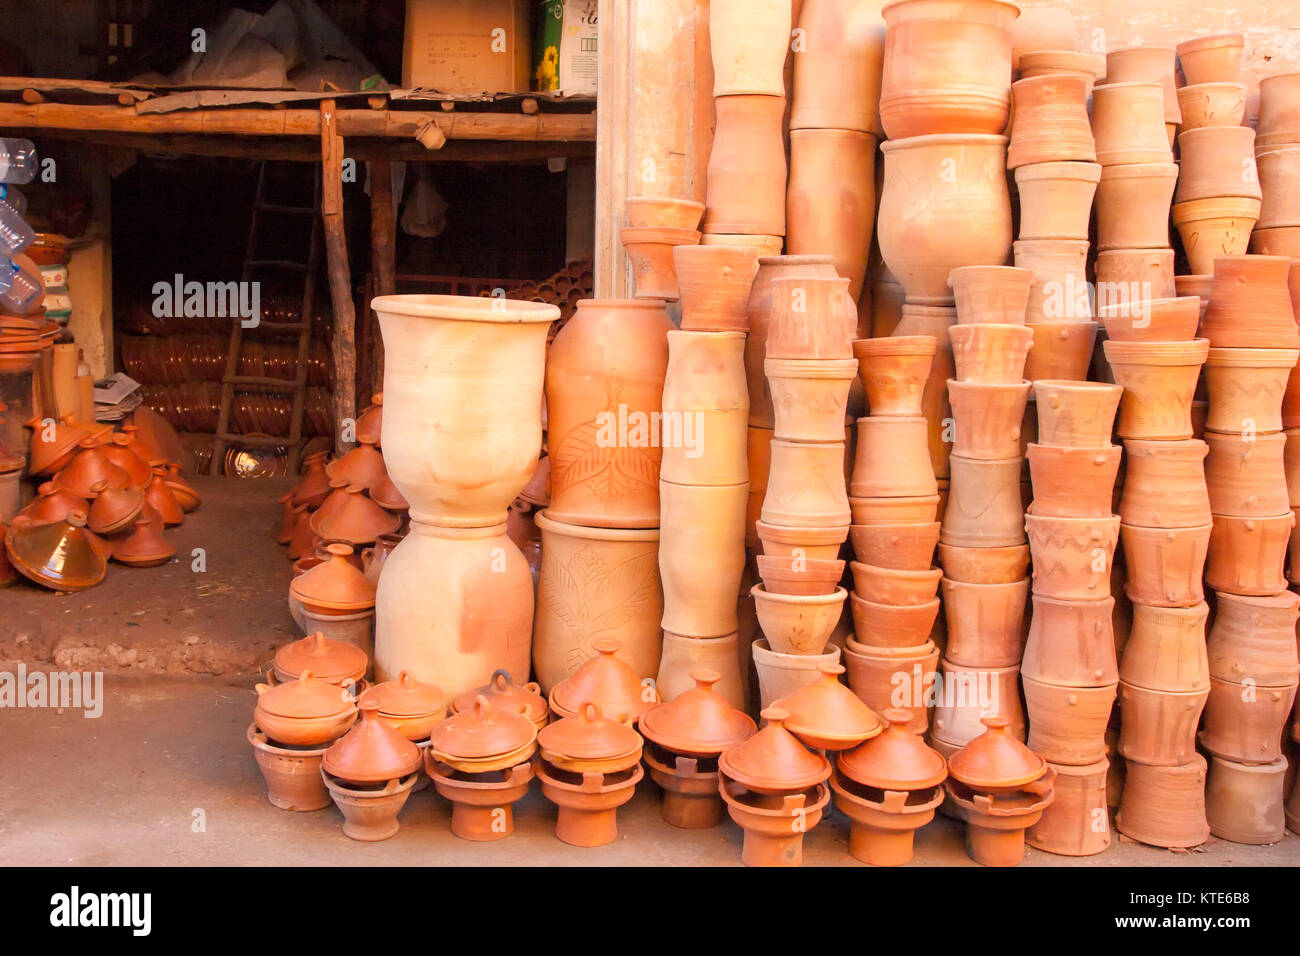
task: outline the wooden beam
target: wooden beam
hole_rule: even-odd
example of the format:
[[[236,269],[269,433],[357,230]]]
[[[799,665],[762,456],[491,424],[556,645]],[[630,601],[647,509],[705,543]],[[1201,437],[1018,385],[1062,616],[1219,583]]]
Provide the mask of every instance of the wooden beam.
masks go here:
[[[627,258],[620,240],[628,175],[629,141],[630,72],[633,43],[630,4],[624,0],[599,0],[598,81],[602,106],[597,112],[597,142],[596,230],[593,267],[594,295],[598,298],[625,298],[629,295]]]
[[[391,165],[387,159],[372,161],[370,170],[371,200],[371,266],[374,278],[374,292],[376,296],[394,294],[396,290],[395,267],[396,214],[392,183]],[[369,327],[373,333],[370,338],[371,344],[370,380],[373,391],[381,391],[383,387],[384,359],[383,340],[373,313],[366,302],[366,311]]]
[[[342,422],[356,417],[355,388],[356,367],[355,346],[355,311],[351,287],[351,277],[343,218],[342,165],[344,157],[344,141],[337,128],[335,100],[323,100],[320,105],[320,120],[322,179],[321,211],[326,243],[327,269],[334,316],[332,335],[333,406],[335,422],[335,450],[341,452],[352,444],[342,442]]]

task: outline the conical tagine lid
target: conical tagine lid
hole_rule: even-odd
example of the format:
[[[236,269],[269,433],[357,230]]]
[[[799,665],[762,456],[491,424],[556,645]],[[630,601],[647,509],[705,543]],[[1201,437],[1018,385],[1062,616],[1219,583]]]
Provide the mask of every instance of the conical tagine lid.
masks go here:
[[[626,718],[634,722],[651,706],[657,703],[657,696],[651,688],[643,686],[639,677],[631,666],[615,656],[622,646],[621,642],[611,638],[599,638],[591,643],[598,653],[567,678],[552,688],[551,698],[554,709],[567,715],[575,715],[586,702],[595,702],[602,712],[617,721]]]
[[[360,704],[361,719],[349,732],[333,744],[323,756],[322,765],[325,772],[346,782],[358,784],[383,783],[390,780],[403,778],[417,769],[422,764],[422,754],[417,746],[393,729],[379,717],[378,704],[373,701],[365,701]]]
[[[377,445],[381,442],[383,392],[373,394],[372,399],[373,404],[367,407],[357,418],[355,426],[355,435],[359,441],[370,441]]]
[[[333,479],[341,479],[368,490],[374,487],[388,476],[382,455],[374,446],[374,441],[358,437],[359,445],[325,467],[328,476]]]
[[[846,686],[838,678],[846,669],[837,663],[827,663],[820,666],[820,677],[784,698],[774,702],[773,706],[783,709],[789,714],[783,725],[798,737],[806,736],[820,739],[865,740],[881,732],[881,722],[878,716]]]
[[[457,696],[450,707],[455,713],[472,708],[477,697],[484,696],[496,709],[504,709],[523,714],[536,723],[547,717],[549,711],[547,703],[536,683],[514,684],[508,671],[499,668],[493,674],[488,684]]]
[[[463,760],[480,760],[509,754],[536,740],[537,728],[524,714],[494,707],[485,696],[478,696],[471,707],[448,718],[437,725],[430,736],[431,746],[435,752]]]
[[[279,648],[274,656],[275,669],[287,680],[295,679],[309,669],[321,679],[331,683],[339,683],[345,680],[355,680],[363,676],[368,665],[368,657],[364,651],[355,646],[327,638],[319,632]]]
[[[717,671],[698,667],[689,673],[696,686],[682,693],[672,700],[654,706],[644,713],[638,726],[643,736],[670,751],[681,754],[716,755],[752,736],[756,730],[756,724],[749,716],[736,709],[720,694],[712,688],[722,677]]]
[[[321,538],[331,541],[343,541],[357,546],[371,543],[381,535],[395,533],[401,525],[400,516],[383,509],[366,495],[363,487],[353,483],[344,490],[345,497],[334,511],[321,518],[319,510],[312,518],[311,527]]]
[[[65,491],[61,489],[50,480],[41,484],[38,489],[38,497],[29,504],[23,512],[34,521],[41,522],[64,521],[73,511],[87,513],[90,503],[85,499]]]
[[[792,792],[805,790],[830,777],[831,767],[825,757],[810,751],[783,725],[788,713],[780,708],[768,707],[759,715],[767,722],[760,730],[747,740],[724,751],[719,759],[719,768],[723,774],[747,788],[758,791]]]
[[[1046,770],[1046,761],[1008,733],[1009,719],[1001,714],[980,719],[987,729],[950,758],[949,771],[952,777],[974,790],[999,789],[1022,786],[1038,779]]]
[[[839,769],[846,776],[859,783],[882,790],[903,791],[923,790],[938,786],[947,776],[946,761],[941,754],[925,744],[921,736],[905,729],[914,717],[910,711],[902,709],[886,709],[883,715],[888,726],[880,735],[841,755],[838,760]]]
[[[447,695],[435,685],[417,681],[410,672],[402,671],[396,679],[376,684],[368,688],[361,696],[360,700],[374,700],[378,703],[381,714],[392,717],[421,717],[444,712],[447,704]]]
[[[359,612],[375,606],[375,584],[347,559],[353,554],[353,546],[336,541],[325,547],[331,557],[292,580],[289,591],[308,609],[338,612]]]

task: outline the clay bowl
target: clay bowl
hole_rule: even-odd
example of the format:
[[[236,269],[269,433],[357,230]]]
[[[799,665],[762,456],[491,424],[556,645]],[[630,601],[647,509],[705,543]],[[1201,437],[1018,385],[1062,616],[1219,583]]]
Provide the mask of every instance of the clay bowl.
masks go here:
[[[833,593],[843,574],[845,564],[843,560],[814,559],[796,556],[785,556],[757,555],[756,562],[760,576],[768,593],[792,595],[827,595]]]
[[[856,557],[861,563],[882,568],[921,571],[930,568],[942,526],[938,522],[911,524],[851,525],[850,537]]]
[[[855,561],[850,563],[854,581],[854,593],[864,600],[884,605],[908,606],[926,604],[934,600],[943,571],[937,567],[914,571],[892,569],[874,566]]]
[[[840,618],[844,601],[848,595],[844,588],[836,587],[829,595],[793,595],[769,593],[762,584],[755,584],[750,592],[754,599],[756,616],[771,649],[777,653],[797,655],[817,655],[824,651],[828,640]]]
[[[625,200],[625,213],[628,227],[664,227],[676,229],[696,230],[704,213],[704,204],[688,200],[646,197],[634,197]]]
[[[938,597],[927,603],[911,605],[886,605],[865,600],[857,595],[850,595],[855,634],[859,643],[873,647],[911,648],[920,647],[928,641],[940,607]]]
[[[1200,317],[1200,299],[1196,297],[1170,298],[1133,301],[1121,304],[1103,306],[1099,311],[1099,317],[1104,323],[1108,340],[1115,341],[1154,342],[1178,342],[1194,340]]]
[[[1030,561],[1030,550],[1027,544],[993,548],[978,548],[948,545],[941,542],[938,546],[939,562],[946,576],[954,581],[975,584],[1007,584],[1017,582],[1025,578],[1028,572]]]
[[[937,516],[940,496],[936,495],[889,498],[866,498],[850,497],[852,523],[858,525],[886,525],[935,522]]]

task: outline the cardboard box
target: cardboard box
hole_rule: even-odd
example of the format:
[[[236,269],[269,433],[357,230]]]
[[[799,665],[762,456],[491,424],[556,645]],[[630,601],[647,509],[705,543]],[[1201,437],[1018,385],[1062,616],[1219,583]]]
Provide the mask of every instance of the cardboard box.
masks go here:
[[[515,93],[530,91],[532,0],[407,0],[403,60],[403,87],[418,87],[456,94]]]
[[[534,90],[596,96],[598,76],[598,0],[542,0],[537,32],[537,42],[535,51]]]

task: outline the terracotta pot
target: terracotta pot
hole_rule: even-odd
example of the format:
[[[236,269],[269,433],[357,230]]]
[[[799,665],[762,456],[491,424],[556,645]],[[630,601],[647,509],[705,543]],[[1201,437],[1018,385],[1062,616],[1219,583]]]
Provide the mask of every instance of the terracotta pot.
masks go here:
[[[1022,665],[1022,677],[1042,683],[1065,687],[1096,687],[1114,684],[1118,677],[1112,620],[1113,598],[1091,601],[1062,600],[1034,595],[1031,622]]]
[[[776,653],[785,655],[818,656],[825,654],[828,639],[839,621],[847,593],[844,588],[836,587],[830,594],[808,595],[793,595],[770,592],[760,583],[751,589],[759,624],[770,648]]]
[[[662,701],[672,701],[696,685],[691,673],[704,669],[720,676],[712,686],[712,692],[723,698],[735,709],[744,710],[746,699],[747,681],[741,672],[741,661],[736,633],[716,638],[695,638],[665,632],[663,636],[663,652],[655,685]]]
[[[1294,682],[1300,672],[1294,636],[1297,616],[1297,597],[1292,591],[1265,597],[1246,597],[1223,592],[1216,595],[1216,616],[1207,642],[1208,668],[1211,676],[1227,682],[1241,683],[1248,680],[1263,687],[1285,686]]]
[[[1123,388],[1117,385],[1100,383],[1050,380],[1038,380],[1034,382],[1035,402],[1038,418],[1038,443],[1045,446],[1104,449],[1111,448],[1111,435]]]
[[[1300,191],[1295,184],[1300,176],[1300,147],[1293,146],[1260,152],[1256,157],[1262,200],[1260,218],[1256,228],[1269,228],[1295,226],[1300,224]]]
[[[1166,298],[1196,293],[1184,293],[1175,285],[1174,268],[1174,254],[1172,249],[1113,249],[1097,253],[1096,261],[1096,301],[1098,310],[1105,306],[1120,306],[1135,301]],[[1209,301],[1203,299],[1202,308]],[[1122,170],[1127,167],[1111,167]]]
[[[1032,274],[1029,270],[1006,266],[962,266],[949,274],[948,282],[955,294],[958,324],[1023,325]]]
[[[1021,426],[1031,385],[1028,381],[1017,384],[989,384],[949,380],[948,384],[952,413],[953,454],[972,459],[1000,460],[1018,456],[1021,452]]]
[[[1098,762],[1081,766],[1050,764],[1056,773],[1053,802],[1043,810],[1041,820],[1026,831],[1025,840],[1031,847],[1055,854],[1069,856],[1089,856],[1102,852],[1110,845],[1111,839],[1107,806],[1107,779],[1110,762],[1104,758]]]
[[[939,547],[939,563],[943,567],[946,577],[952,581],[975,584],[1008,584],[1021,581],[1026,576],[1029,566],[1029,549],[1027,544],[999,547],[978,547],[956,546],[940,542]]]
[[[855,632],[860,643],[876,648],[916,648],[926,643],[934,627],[939,611],[939,600],[935,598],[921,604],[901,605],[877,603],[863,598],[856,594],[849,595]]]
[[[1181,161],[1175,200],[1180,203],[1204,199],[1233,196],[1258,199],[1262,197],[1254,154],[1255,131],[1247,126],[1229,127],[1204,127],[1182,133],[1178,139]]]
[[[1006,137],[969,134],[944,134],[890,140],[883,144],[884,178],[879,213],[878,243],[885,261],[904,288],[910,301],[951,302],[946,278],[954,268],[970,265],[998,265],[1006,262],[1012,239],[1010,204],[1005,173]],[[945,56],[945,70],[951,65]]]
[[[945,658],[941,664],[941,683],[930,732],[931,742],[965,746],[984,732],[984,719],[1005,720],[1008,735],[1018,741],[1024,739],[1026,727],[1018,683],[1019,665],[997,668],[985,666],[971,667],[957,665]]]
[[[841,440],[844,434],[851,385],[857,377],[858,363],[854,360],[766,359],[764,367],[774,408],[774,437],[782,440],[831,442]],[[706,422],[705,430],[716,435]]]
[[[1046,240],[1018,240],[1014,245],[1016,266],[1032,270],[1034,275],[1027,306],[1026,323],[1032,325],[1048,323],[1076,324],[1092,318],[1092,311],[1085,272],[1088,245],[1087,241],[1050,239]]]
[[[1200,316],[1200,299],[1196,297],[1174,297],[1176,298],[1130,300],[1121,304],[1108,304],[1100,307],[1097,312],[1104,323],[1109,340],[1132,342],[1186,342],[1195,338]]]
[[[1217,516],[1268,518],[1285,512],[1290,508],[1286,485],[1283,452],[1287,437],[1282,433],[1247,435],[1206,432],[1209,451],[1206,460],[1206,478],[1212,513]]]
[[[771,428],[774,424],[771,396],[764,366],[768,330],[773,310],[773,293],[772,280],[777,277],[837,278],[833,261],[829,256],[776,256],[760,256],[746,308],[749,333],[746,340],[745,360],[750,400],[749,422],[751,426]]]
[[[1281,226],[1268,228],[1256,228],[1249,236],[1249,251],[1254,254],[1295,258],[1300,257],[1300,226]],[[1234,246],[1234,253],[1239,253],[1240,249]]]
[[[700,233],[692,228],[676,228],[657,226],[623,228],[620,233],[620,240],[625,249],[636,280],[636,295],[639,299],[676,301],[681,295],[674,263],[674,250],[680,246],[697,246],[700,241]]]
[[[463,773],[435,760],[426,753],[426,772],[440,795],[452,803],[451,832],[462,839],[477,842],[490,842],[505,838],[514,832],[513,804],[526,796],[534,775],[532,763],[523,763],[504,771],[487,774]]]
[[[1154,163],[1103,167],[1097,191],[1097,222],[1098,250],[1163,248],[1169,245],[1169,214],[1175,185],[1179,180],[1179,167],[1173,163]]]
[[[1026,325],[1034,334],[1033,345],[1026,360],[1024,378],[1034,381],[1043,379],[1085,381],[1093,356],[1098,324],[1094,322],[1070,323],[1050,323]]]
[[[661,478],[684,485],[731,485],[748,481],[747,440],[748,395],[743,366],[744,333],[737,332],[674,331],[668,332],[669,362],[663,389],[661,421],[635,431],[629,414],[626,444],[657,444],[662,450]]]
[[[700,241],[701,245],[708,245],[751,246],[756,249],[760,258],[780,256],[784,247],[784,237],[778,235],[711,233],[705,232]]]
[[[1127,571],[1126,594],[1131,600],[1151,605],[1172,607],[1188,605],[1203,599],[1201,581],[1211,537],[1211,525],[1171,528],[1133,526],[1126,523],[1121,528]]]
[[[1165,112],[1164,117],[1166,124],[1177,124],[1181,122],[1180,104],[1176,94],[1174,61],[1175,50],[1168,48],[1138,46],[1109,52],[1106,57],[1106,83],[1156,83],[1162,86]]]
[[[1284,685],[1270,686],[1230,682],[1211,675],[1209,697],[1206,703],[1203,726],[1199,738],[1202,747],[1213,755],[1245,764],[1270,764],[1282,758],[1281,742],[1296,695],[1297,685],[1295,679]]]
[[[985,461],[951,456],[952,484],[948,504],[942,522],[941,543],[963,547],[1003,548],[1024,543],[1024,515],[1020,492],[1021,458],[998,461]]]
[[[1010,27],[1019,10],[1012,4],[993,0],[896,0],[881,9],[887,26],[881,92],[880,115],[885,134],[892,140],[935,133],[998,133],[1006,127],[1009,114],[1012,47]]]
[[[1177,91],[1178,103],[1182,117],[1180,128],[1184,131],[1208,127],[1242,127],[1246,111],[1247,87],[1237,82],[1211,82],[1180,87]]]
[[[1250,244],[1251,232],[1258,219],[1261,207],[1259,200],[1245,197],[1220,197],[1174,204],[1172,212],[1173,220],[1179,232],[1192,272],[1196,274],[1209,274],[1214,272],[1214,263],[1217,258],[1228,256],[1243,256]]]
[[[267,785],[267,796],[272,805],[287,811],[308,812],[322,809],[330,805],[330,795],[324,784],[320,771],[320,763],[327,746],[312,748],[296,748],[280,747],[269,742],[266,735],[260,732],[255,724],[249,724],[247,739],[253,748],[255,759]]]
[[[660,482],[663,511],[659,548],[659,567],[663,582],[663,628],[674,633],[694,637],[720,637],[737,631],[735,595],[739,592],[744,565],[744,534],[748,493],[747,484],[723,486],[683,486],[665,480]]]
[[[556,835],[560,840],[573,846],[592,847],[607,845],[618,838],[617,808],[632,798],[636,784],[645,776],[640,764],[613,774],[590,773],[570,774],[556,769],[541,761],[535,769],[544,796],[558,807]]]
[[[1206,571],[1206,582],[1217,591],[1249,595],[1279,594],[1287,585],[1282,573],[1295,515],[1289,511],[1284,515],[1264,518],[1216,517],[1211,535]]]
[[[704,204],[684,199],[650,197],[630,197],[624,200],[624,210],[627,227],[637,228],[648,227],[661,227],[694,230],[698,227],[704,211]]]
[[[853,357],[852,342],[857,336],[856,310],[847,292],[848,280],[815,276],[778,276],[771,280],[772,309],[767,331],[766,358],[811,360],[849,359]]]
[[[1242,34],[1224,33],[1187,40],[1177,45],[1176,52],[1183,75],[1188,85],[1221,82],[1236,82],[1240,75],[1244,42]]]
[[[690,331],[743,332],[748,330],[746,306],[754,275],[757,269],[757,250],[751,247],[719,245],[681,245],[673,249],[672,253],[682,305],[681,329]]]
[[[927,496],[890,498],[850,498],[853,521],[855,525],[867,526],[917,523],[928,524],[936,519],[940,496],[936,494]]]
[[[713,95],[717,97],[736,94],[763,94],[785,96],[783,72],[792,24],[791,4],[785,0],[762,0],[756,3],[746,3],[741,0],[718,0],[709,7],[709,29],[714,75]]]
[[[931,565],[940,530],[939,522],[889,525],[853,525],[850,529],[850,536],[857,559],[864,564],[900,570],[920,571],[928,569]]]
[[[1137,603],[1133,607],[1133,623],[1121,662],[1120,677],[1128,687],[1169,694],[1205,694],[1209,688],[1209,669],[1205,638],[1205,627],[1209,608],[1203,601],[1186,607],[1160,607]]]
[[[1133,839],[1150,845],[1174,848],[1193,847],[1205,842],[1209,836],[1205,804],[1206,760],[1194,753],[1184,764],[1171,766],[1149,766],[1130,761],[1126,773],[1122,798],[1115,822],[1120,832]]]
[[[948,331],[956,321],[956,307],[905,304],[902,309],[902,317],[891,337],[906,337],[925,335],[935,338],[937,347],[922,397],[922,411],[928,423],[930,455],[936,477],[946,477],[948,473],[949,438],[946,434],[945,420],[951,416],[946,381],[955,376],[955,366]]]
[[[880,648],[862,644],[850,638],[845,644],[844,655],[850,688],[868,707],[879,713],[891,708],[907,710],[911,716],[906,728],[909,733],[924,735],[929,727],[929,709],[927,705],[927,691],[933,687],[939,659],[939,651],[932,642],[911,648]]]
[[[1178,529],[1196,527],[1209,523],[1211,513],[1203,463],[1209,448],[1202,440],[1189,439],[1178,441],[1125,440],[1126,472],[1119,512],[1125,524],[1151,528]]]
[[[1119,532],[1120,517],[1090,518],[1048,517],[1028,513],[1025,518],[1033,564],[1033,592],[1044,596],[1070,600],[1093,600],[1108,596],[1110,571]]]
[[[1291,308],[1288,286],[1289,260],[1282,256],[1221,256],[1214,263],[1214,280],[1210,303],[1201,332],[1215,348],[1300,348],[1300,337]]]
[[[756,524],[756,530],[764,554],[783,556],[790,556],[796,552],[809,558],[824,559],[835,559],[848,535],[849,525],[813,526],[781,526],[771,525],[759,520]]]
[[[1296,134],[1300,129],[1300,100],[1296,97],[1300,88],[1300,72],[1280,72],[1263,78],[1259,82],[1259,110],[1257,130],[1259,137],[1264,140],[1286,139],[1292,142],[1297,140]]]
[[[967,854],[980,865],[1004,867],[1016,866],[1024,859],[1025,831],[1040,821],[1044,811],[1054,799],[1055,770],[1048,766],[1042,778],[1021,796],[1008,804],[996,802],[986,795],[949,783],[946,788],[949,802],[966,822]]]
[[[794,57],[794,91],[790,122],[790,130],[831,129],[875,133],[879,132],[879,102],[884,49],[884,32],[871,6],[856,0],[805,0],[797,25],[802,32],[803,45]]]
[[[762,706],[765,710],[775,701],[785,697],[818,678],[821,665],[838,663],[840,648],[832,644],[823,654],[795,654],[781,653],[771,650],[766,639],[758,639],[752,645],[754,663],[758,676]]]
[[[1118,695],[1121,725],[1118,750],[1132,764],[1169,767],[1179,766],[1196,758],[1196,729],[1210,689],[1185,692],[1158,690],[1131,685],[1121,678]]]
[[[875,173],[876,138],[868,133],[842,129],[792,129],[790,165],[786,212],[788,250],[792,254],[831,254],[839,275],[849,280],[849,296],[856,302],[862,290],[873,229],[876,202]]]
[[[1023,682],[1029,723],[1028,746],[1049,761],[1071,765],[1091,764],[1106,758],[1104,733],[1116,694],[1117,682],[1095,687],[1062,686],[1024,678]]]
[[[1103,345],[1105,355],[1113,370],[1117,383],[1124,387],[1117,433],[1124,438],[1180,440],[1192,437],[1191,403],[1200,369],[1208,354],[1209,340],[1197,339],[1186,343],[1124,342],[1106,341]]]
[[[796,556],[780,557],[757,555],[755,559],[759,575],[768,591],[777,594],[800,595],[830,595],[843,577],[845,562],[841,560],[819,560]]]
[[[716,124],[707,177],[707,205],[702,229],[704,233],[714,233],[785,236],[785,208],[787,171],[783,135],[783,123],[786,101],[782,95],[726,95],[715,97]]]
[[[1284,811],[1286,760],[1280,759],[1270,764],[1250,765],[1211,756],[1206,785],[1206,815],[1211,834],[1234,843],[1261,845],[1279,842],[1285,834],[1286,822]]]
[[[1025,50],[1019,57],[1019,74],[1022,78],[1049,74],[1068,73],[1083,77],[1089,84],[1089,96],[1092,91],[1092,84],[1098,76],[1095,56],[1089,53],[1080,52],[1072,45],[1068,47]],[[1033,8],[1022,12],[1022,19],[1028,13],[1044,12],[1041,8]]]
[[[659,621],[663,608],[658,559],[660,530],[590,528],[556,521],[545,511],[535,518],[542,535],[543,555],[533,633],[533,660],[540,683],[545,693],[595,655],[590,642],[597,636],[612,636],[622,643],[624,659],[643,677],[655,676],[661,655]]]
[[[838,769],[829,784],[836,797],[836,805],[850,820],[849,852],[855,859],[877,866],[896,866],[912,860],[915,831],[932,821],[936,807],[944,800],[943,790],[937,786],[913,789],[875,789],[850,779],[843,769]],[[915,735],[899,729],[895,732],[901,737],[916,742],[916,747],[924,747]],[[942,772],[944,758],[936,751],[926,749]]]
[[[659,523],[658,479],[663,449],[649,441],[649,424],[660,410],[669,355],[666,335],[673,326],[662,303],[625,300],[584,300],[556,339],[548,356],[547,410],[551,477],[550,515],[556,520],[599,527],[656,527]]]
[[[857,422],[857,449],[849,490],[854,497],[865,498],[915,497],[932,495],[938,492],[927,446],[928,426],[924,418],[888,418],[862,417]]]
[[[1020,199],[1020,221],[1018,237],[1020,241],[1045,240],[1086,241],[1088,234],[1088,225],[1102,167],[1093,162],[1050,162],[1015,168],[1015,177]]]
[[[380,789],[354,789],[322,770],[321,775],[332,799],[344,817],[343,833],[351,839],[366,842],[382,841],[395,835],[399,830],[398,816],[416,782],[418,774],[413,772],[403,778],[390,780]]]
[[[918,570],[901,570],[874,566],[855,561],[851,563],[855,594],[865,601],[883,605],[910,606],[929,604],[935,599],[942,573],[937,567]]]
[[[1024,365],[1033,340],[1033,333],[1024,326],[992,324],[955,325],[948,330],[953,350],[957,381],[990,384],[1020,385],[1024,380]]]
[[[972,667],[1002,667],[1019,664],[1025,645],[1025,614],[1029,588],[1028,578],[1008,583],[978,584],[957,581],[945,576],[940,584],[947,625],[948,642],[945,649],[945,659],[959,666]]]
[[[859,339],[852,342],[871,417],[914,417],[922,415],[922,398],[938,344],[932,336],[894,336],[883,338]]]
[[[772,444],[772,464],[762,510],[762,520],[769,525],[793,527],[845,528],[845,537],[851,517],[844,482],[845,442],[813,443],[792,442],[773,439]]]
[[[804,833],[819,822],[830,795],[830,789],[822,782],[806,791],[791,794],[767,796],[748,792],[722,775],[719,784],[722,797],[734,822],[741,826],[745,834],[741,860],[748,866],[799,866],[802,862],[802,845]]]
[[[1116,445],[1110,449],[1064,448],[1030,443],[1027,452],[1033,490],[1032,513],[1043,517],[1106,518],[1111,516],[1112,498],[1122,450]]]
[[[1096,162],[1095,146],[1087,112],[1087,101],[1092,85],[1080,76],[1067,74],[1049,74],[1016,81],[1011,87],[1015,119],[1008,154],[1008,169],[1030,165],[1055,162]]]
[[[1165,93],[1163,86],[1157,83],[1121,82],[1095,86],[1093,92],[1093,131],[1096,139],[1097,161],[1104,166],[1172,162],[1172,155],[1165,127],[1166,120]]]

